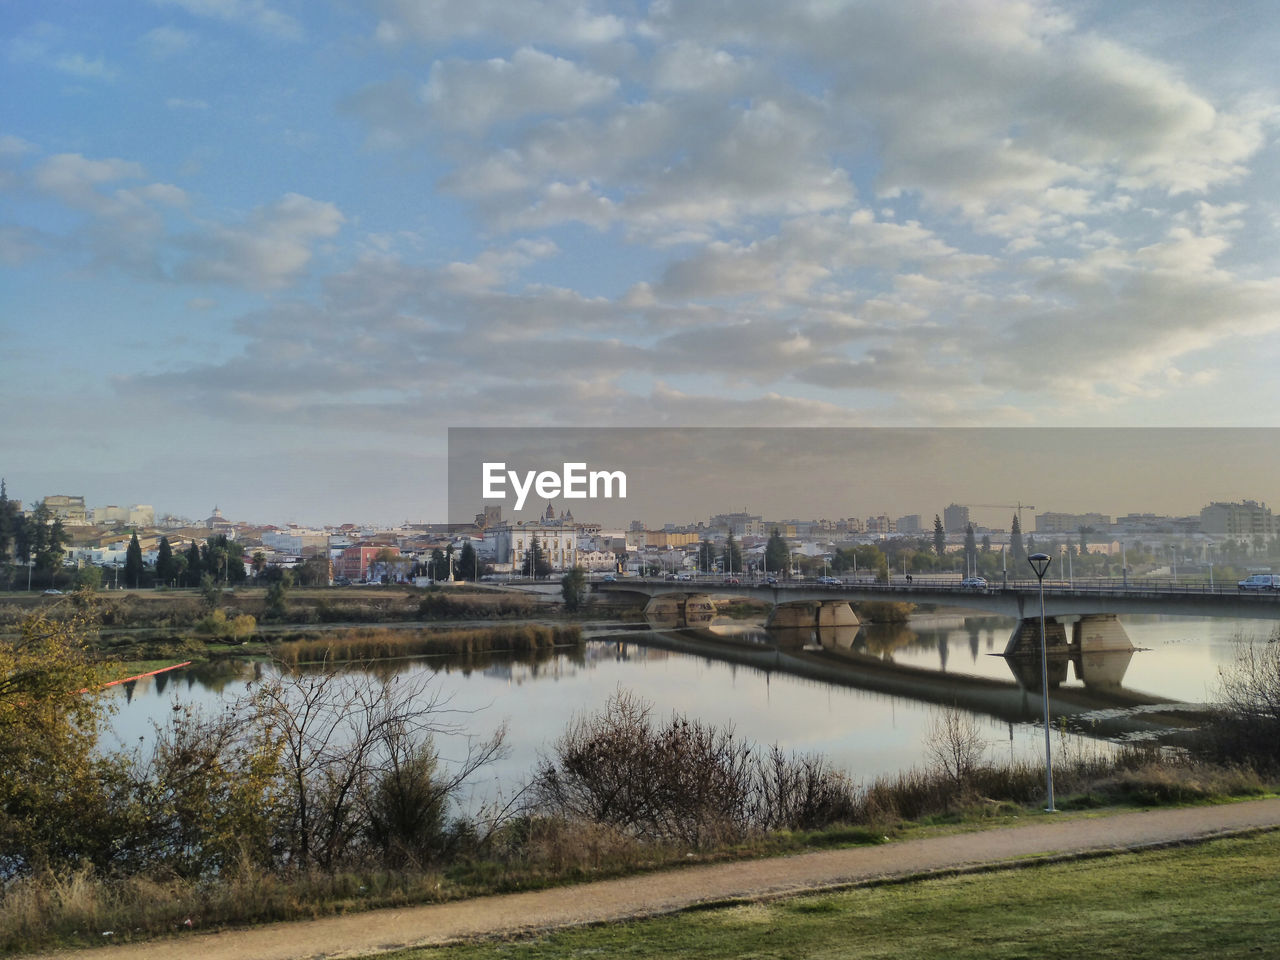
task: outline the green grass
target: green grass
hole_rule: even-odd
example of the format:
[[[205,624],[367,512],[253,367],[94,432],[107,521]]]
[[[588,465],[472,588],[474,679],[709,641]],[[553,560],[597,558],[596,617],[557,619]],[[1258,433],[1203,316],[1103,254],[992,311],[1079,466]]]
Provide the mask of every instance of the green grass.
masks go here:
[[[1091,960],[1190,957],[1235,958],[1280,956],[1280,832],[1152,852],[864,888],[712,910],[700,910],[644,921],[587,927],[520,941],[500,941],[399,952],[396,960],[471,960],[593,957],[778,958],[874,958],[878,960],[943,957],[949,960]]]

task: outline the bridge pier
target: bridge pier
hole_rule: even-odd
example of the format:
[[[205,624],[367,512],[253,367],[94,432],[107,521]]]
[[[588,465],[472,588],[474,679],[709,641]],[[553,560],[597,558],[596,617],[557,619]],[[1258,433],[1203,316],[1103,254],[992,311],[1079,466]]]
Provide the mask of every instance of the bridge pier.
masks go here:
[[[811,601],[807,602],[776,604],[770,614],[765,627],[772,629],[798,629],[844,627],[856,628],[861,624],[859,619],[849,603],[845,601]]]
[[[672,629],[701,626],[711,623],[716,613],[715,605],[711,598],[704,594],[689,595],[679,594],[664,594],[650,598],[645,607],[644,616],[653,623]]]

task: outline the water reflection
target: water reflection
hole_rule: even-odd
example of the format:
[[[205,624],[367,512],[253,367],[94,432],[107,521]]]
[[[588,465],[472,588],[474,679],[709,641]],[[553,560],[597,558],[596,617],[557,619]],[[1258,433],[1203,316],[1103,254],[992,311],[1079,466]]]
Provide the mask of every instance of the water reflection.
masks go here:
[[[927,703],[960,708],[1013,723],[1033,723],[1042,715],[1039,631],[1018,623],[1006,645],[1006,655],[988,658],[1004,665],[1004,678],[948,672],[952,631],[933,628],[922,632],[909,623],[771,628],[722,618],[702,626],[689,625],[682,617],[666,616],[647,618],[655,633],[649,641],[683,652],[707,654],[721,659]],[[1077,731],[1109,739],[1171,735],[1184,731],[1201,711],[1162,697],[1126,689],[1121,683],[1136,650],[1113,618],[1104,624],[1081,617],[1075,624],[1056,623],[1049,646],[1050,712]],[[970,659],[978,658],[984,631],[989,651],[994,645],[994,625],[972,618],[960,622]],[[897,663],[898,653],[931,646],[937,653],[936,667]],[[1066,687],[1070,670],[1080,685]]]
[[[975,715],[993,745],[1034,757],[1043,745],[1035,721],[1040,711],[1038,679],[1024,688],[1004,656],[1016,624],[1008,618],[924,615],[902,624],[768,630],[759,622],[714,617],[693,628],[669,618],[647,625],[587,624],[587,644],[519,657],[496,654],[403,659],[379,665],[381,672],[434,675],[433,685],[481,736],[505,721],[510,725],[511,755],[493,770],[486,789],[511,794],[575,715],[599,709],[621,687],[652,703],[657,718],[674,712],[733,727],[743,738],[824,754],[859,778],[889,773],[927,762],[923,745],[939,705],[958,705]],[[1234,656],[1243,623],[1150,617],[1123,620],[1134,649],[1126,652],[1085,649],[1060,661],[1064,676],[1052,694],[1053,712],[1071,716],[1071,728],[1095,737],[1165,736],[1187,717],[1170,713],[1167,702],[1206,700],[1206,680]],[[136,745],[152,737],[152,723],[165,721],[177,701],[216,710],[276,668],[267,662],[223,660],[141,680],[106,692],[121,708],[112,719],[116,745]],[[447,754],[454,745],[443,739],[439,746]]]

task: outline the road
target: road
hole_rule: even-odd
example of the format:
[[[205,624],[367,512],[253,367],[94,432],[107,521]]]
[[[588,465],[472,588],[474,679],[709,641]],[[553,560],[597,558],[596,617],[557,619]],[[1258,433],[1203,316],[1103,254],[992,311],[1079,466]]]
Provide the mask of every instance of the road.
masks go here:
[[[1163,809],[1096,816],[1080,814],[1030,818],[1024,825],[857,848],[672,870],[569,887],[305,921],[281,923],[242,930],[188,934],[177,939],[39,955],[50,960],[159,960],[179,955],[211,960],[302,960],[308,958],[365,956],[400,948],[488,936],[515,934],[669,913],[695,905],[731,900],[769,899],[824,888],[951,871],[980,869],[1037,858],[1059,858],[1172,844],[1261,829],[1280,829],[1279,798],[1192,808]]]

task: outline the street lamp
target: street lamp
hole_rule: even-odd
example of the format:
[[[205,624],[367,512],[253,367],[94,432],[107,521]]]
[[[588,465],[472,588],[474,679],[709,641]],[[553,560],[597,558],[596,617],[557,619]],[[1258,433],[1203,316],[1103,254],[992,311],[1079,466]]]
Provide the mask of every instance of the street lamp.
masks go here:
[[[1044,713],[1045,765],[1047,797],[1046,812],[1055,812],[1051,756],[1050,731],[1050,714],[1047,671],[1047,651],[1043,578],[1051,562],[1051,557],[1043,553],[1036,553],[1027,558],[1038,579],[1041,611],[1040,616],[1040,637],[1042,680],[1042,693]]]

